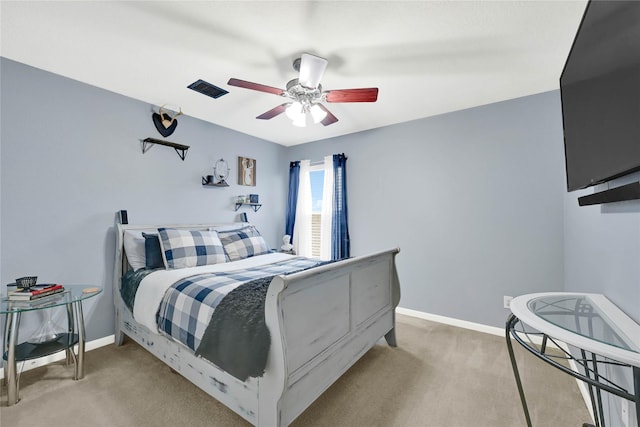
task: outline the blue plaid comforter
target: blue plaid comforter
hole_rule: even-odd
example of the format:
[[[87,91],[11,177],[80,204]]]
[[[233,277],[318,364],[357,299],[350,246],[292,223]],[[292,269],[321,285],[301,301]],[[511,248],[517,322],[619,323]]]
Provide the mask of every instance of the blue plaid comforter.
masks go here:
[[[174,284],[167,290],[157,313],[158,328],[165,334],[182,343],[194,351],[198,348],[215,308],[226,295],[234,289],[245,283],[264,277],[282,274],[287,274],[314,267],[326,263],[318,260],[299,257],[270,264],[235,271],[202,274],[182,279]]]

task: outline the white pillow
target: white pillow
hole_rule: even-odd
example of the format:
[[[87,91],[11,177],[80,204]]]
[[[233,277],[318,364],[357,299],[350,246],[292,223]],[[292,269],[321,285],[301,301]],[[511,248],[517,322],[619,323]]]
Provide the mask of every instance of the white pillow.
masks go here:
[[[142,235],[141,231],[134,232],[132,231],[124,231],[124,246],[127,259],[131,267],[135,270],[146,267],[145,244],[145,239]]]

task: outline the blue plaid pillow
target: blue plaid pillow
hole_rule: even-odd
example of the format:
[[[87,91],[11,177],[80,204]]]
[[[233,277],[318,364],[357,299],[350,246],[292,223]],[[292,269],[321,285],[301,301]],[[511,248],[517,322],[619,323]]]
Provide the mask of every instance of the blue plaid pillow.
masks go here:
[[[159,228],[158,230],[162,249],[167,268],[175,269],[222,263],[227,261],[224,249],[216,233],[211,231],[197,231],[181,230],[166,228]]]
[[[218,231],[218,235],[224,247],[224,249],[230,261],[233,261],[263,254],[270,253],[271,251],[266,242],[255,227],[250,226],[235,230]]]

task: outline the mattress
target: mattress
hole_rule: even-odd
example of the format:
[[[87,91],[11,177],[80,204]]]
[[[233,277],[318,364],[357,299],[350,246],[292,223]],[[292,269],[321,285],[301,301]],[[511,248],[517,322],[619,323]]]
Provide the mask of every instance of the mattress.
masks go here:
[[[159,334],[156,315],[167,289],[180,280],[186,278],[206,273],[227,272],[260,266],[294,258],[295,256],[283,253],[270,253],[231,262],[187,268],[168,270],[159,270],[151,272],[143,278],[138,287],[135,298],[133,309],[133,315],[135,320],[153,332]],[[218,291],[224,292],[225,288]]]

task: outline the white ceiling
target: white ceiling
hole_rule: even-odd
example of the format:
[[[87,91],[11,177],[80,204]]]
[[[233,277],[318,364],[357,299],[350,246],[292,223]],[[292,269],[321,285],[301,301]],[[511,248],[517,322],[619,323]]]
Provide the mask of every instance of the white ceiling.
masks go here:
[[[286,146],[324,139],[559,88],[559,78],[587,1],[408,1],[202,1],[198,2],[168,1],[114,2],[2,1],[0,8],[2,56],[159,106],[166,104],[178,107],[187,115]],[[297,75],[290,64],[304,51],[326,58],[330,61],[321,83],[325,90],[378,86],[380,94],[376,103],[325,104],[340,121],[325,128],[320,124],[297,129],[284,114],[267,121],[254,118],[285,101],[275,95],[226,85],[230,77],[282,88]],[[230,92],[216,100],[186,88],[200,78]]]

